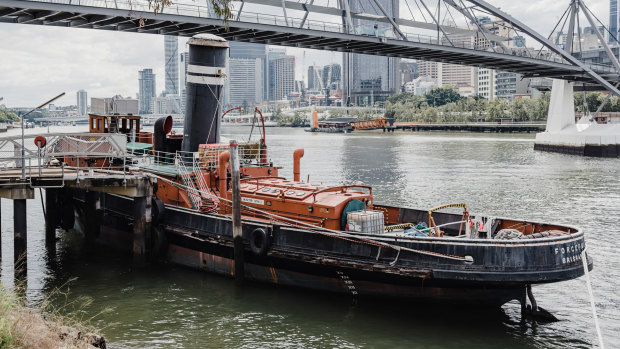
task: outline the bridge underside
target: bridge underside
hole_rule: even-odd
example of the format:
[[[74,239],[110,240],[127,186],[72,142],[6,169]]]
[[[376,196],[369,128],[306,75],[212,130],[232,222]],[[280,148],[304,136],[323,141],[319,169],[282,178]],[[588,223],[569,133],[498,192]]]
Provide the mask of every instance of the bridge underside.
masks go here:
[[[201,33],[210,33],[226,38],[227,40],[335,51],[425,60],[487,68],[520,73],[527,77],[547,77],[589,83],[596,83],[581,68],[565,63],[548,61],[529,57],[456,47],[371,36],[350,34],[270,24],[254,23],[230,20],[227,29],[221,19],[208,18],[161,13],[145,12],[44,2],[8,0],[0,0],[0,23],[10,23],[43,25],[74,28],[83,28],[165,35],[191,36]],[[608,71],[594,70],[608,81],[620,81],[620,75]]]

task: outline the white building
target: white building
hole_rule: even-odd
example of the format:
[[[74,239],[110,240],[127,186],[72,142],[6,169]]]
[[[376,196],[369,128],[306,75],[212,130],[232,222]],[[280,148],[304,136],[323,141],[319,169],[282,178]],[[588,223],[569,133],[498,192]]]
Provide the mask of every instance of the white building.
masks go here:
[[[434,88],[438,87],[437,81],[438,80],[427,76],[421,76],[405,84],[405,91],[417,95],[423,95],[429,92]]]
[[[476,89],[476,94],[488,100],[494,99],[496,95],[496,71],[492,69],[478,68],[478,73]]]
[[[156,97],[151,99],[151,108],[152,114],[181,114],[180,107],[181,103],[180,102],[180,97],[177,95],[168,95],[164,96]]]
[[[139,103],[138,99],[124,98],[122,96],[118,95],[111,98],[91,98],[91,113],[99,115],[104,115],[119,114],[123,115],[130,114],[138,115]]]
[[[295,87],[295,56],[289,55],[283,55],[285,56],[280,56],[270,61],[270,88],[271,90],[270,95],[273,100],[283,100],[289,93],[294,91]]]
[[[87,115],[88,111],[87,100],[87,93],[84,89],[77,91],[77,108],[78,114],[79,116],[83,116]]]
[[[228,85],[229,93],[229,98],[228,103],[233,106],[240,106],[246,103],[249,105],[260,104],[263,100],[263,63],[261,59],[257,58],[229,58],[229,81]]]

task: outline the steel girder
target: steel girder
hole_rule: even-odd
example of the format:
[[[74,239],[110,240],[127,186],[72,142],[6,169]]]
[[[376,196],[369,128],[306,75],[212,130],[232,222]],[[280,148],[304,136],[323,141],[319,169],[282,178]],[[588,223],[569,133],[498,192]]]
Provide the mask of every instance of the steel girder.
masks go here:
[[[43,2],[10,0],[0,0],[0,22],[19,23],[21,17],[23,22],[30,24],[49,25],[61,25],[99,29],[134,31],[146,33],[187,36],[205,32],[217,34],[231,40],[330,50],[407,58],[413,58],[516,72],[524,75],[540,77],[549,76],[575,81],[594,82],[602,85],[615,93],[620,93],[607,79],[618,79],[616,75],[610,75],[602,71],[595,71],[551,44],[549,49],[563,56],[569,63],[554,62],[535,58],[457,47],[379,37],[283,26],[271,24],[244,22],[230,20],[226,29],[220,19],[196,17],[164,13],[156,14],[142,11],[128,12],[128,10]],[[480,0],[466,0],[499,15],[497,16],[511,22],[522,31],[536,38],[543,38],[528,27],[484,2]],[[147,20],[143,28],[139,26],[140,19]]]

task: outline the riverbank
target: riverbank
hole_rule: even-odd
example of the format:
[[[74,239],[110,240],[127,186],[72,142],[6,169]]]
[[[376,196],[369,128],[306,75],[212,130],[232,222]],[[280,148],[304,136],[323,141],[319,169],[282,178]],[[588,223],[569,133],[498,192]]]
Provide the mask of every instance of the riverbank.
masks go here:
[[[106,348],[105,339],[101,336],[64,325],[61,315],[47,316],[38,310],[24,307],[19,297],[14,291],[0,288],[0,349],[9,348],[35,348],[39,349],[76,348]]]

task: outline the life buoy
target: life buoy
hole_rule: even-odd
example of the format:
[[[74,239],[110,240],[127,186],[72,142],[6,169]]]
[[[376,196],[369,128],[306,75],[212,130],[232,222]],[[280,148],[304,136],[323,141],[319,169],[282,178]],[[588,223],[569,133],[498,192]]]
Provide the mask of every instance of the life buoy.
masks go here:
[[[250,248],[253,253],[258,256],[262,256],[266,255],[268,249],[270,244],[270,238],[266,229],[262,228],[256,228],[251,232],[250,237]]]

